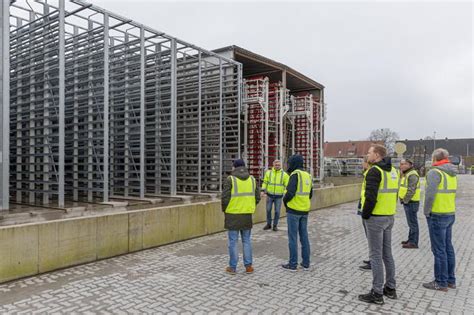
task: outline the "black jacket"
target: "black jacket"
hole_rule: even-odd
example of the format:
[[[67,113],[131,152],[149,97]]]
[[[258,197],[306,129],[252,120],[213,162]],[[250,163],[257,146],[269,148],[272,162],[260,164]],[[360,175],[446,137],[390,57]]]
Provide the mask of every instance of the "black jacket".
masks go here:
[[[293,199],[296,194],[298,181],[298,174],[294,174],[290,176],[286,189],[286,193],[283,198],[283,202],[286,208],[287,213],[291,213],[295,214],[304,215],[308,214],[308,212],[300,211],[292,209],[286,204]],[[301,155],[295,155],[290,158],[288,162],[289,166],[287,172],[290,175],[294,170],[298,169],[303,170],[304,161]],[[313,194],[313,190],[311,188],[309,198],[311,199]]]
[[[374,167],[369,169],[366,175],[365,200],[364,205],[362,211],[362,219],[369,219],[375,206],[377,201],[377,197],[380,183],[382,179],[382,175],[378,169]],[[385,157],[379,162],[372,164],[380,167],[383,171],[390,171],[392,167],[391,161],[391,157]]]
[[[244,230],[251,229],[253,225],[252,222],[252,214],[233,214],[225,213],[225,217],[224,228],[230,230]],[[232,181],[230,175],[223,184],[223,189],[221,197],[221,208],[224,213],[231,199]],[[250,175],[249,174],[247,168],[243,167],[237,167],[232,171],[232,175],[242,180],[248,179]],[[256,204],[258,204],[260,200],[260,189],[256,182],[256,187],[255,194]]]

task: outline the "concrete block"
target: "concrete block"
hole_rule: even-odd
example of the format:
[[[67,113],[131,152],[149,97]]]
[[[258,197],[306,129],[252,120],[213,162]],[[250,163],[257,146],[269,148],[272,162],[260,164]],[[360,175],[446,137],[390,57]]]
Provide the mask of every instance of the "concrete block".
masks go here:
[[[45,224],[41,228],[39,235],[40,248],[41,248],[39,261],[43,263],[39,267],[40,272],[48,271],[56,269],[93,261],[97,259],[97,218],[83,218],[79,219],[63,220]]]
[[[38,273],[38,225],[27,225],[25,226],[10,227],[0,228],[0,282],[3,282],[31,275]]]
[[[224,231],[224,213],[221,209],[221,205],[220,201],[218,202],[214,202],[204,203],[203,206],[204,206],[205,218],[206,234],[210,234],[219,232]]]
[[[143,220],[144,221],[143,228],[143,248],[149,248],[174,242],[178,240],[179,207],[171,207],[169,208],[165,208],[155,209],[143,212],[144,215]]]
[[[129,249],[129,230],[128,226],[129,222],[129,218],[128,214],[118,214],[114,215],[110,215],[97,218],[97,259],[101,259],[127,253]]]
[[[184,240],[200,236],[206,235],[205,216],[204,204],[192,204],[190,205],[182,206],[177,208],[179,217],[178,224],[178,240]]]
[[[129,222],[128,227],[129,237],[128,244],[129,248],[129,252],[137,251],[143,249],[143,241],[144,219],[144,212],[140,211],[135,212],[130,212],[128,215]],[[152,211],[154,210],[149,210]]]

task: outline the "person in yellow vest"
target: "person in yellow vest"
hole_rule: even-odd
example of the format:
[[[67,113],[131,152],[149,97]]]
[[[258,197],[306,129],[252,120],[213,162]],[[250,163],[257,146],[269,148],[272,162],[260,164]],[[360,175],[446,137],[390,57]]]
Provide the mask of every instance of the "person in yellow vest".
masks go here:
[[[309,270],[310,266],[310,246],[307,228],[308,216],[311,206],[311,200],[313,192],[312,179],[311,175],[303,169],[304,161],[302,155],[294,155],[289,158],[289,164],[288,173],[290,173],[288,184],[286,188],[286,192],[283,198],[283,201],[286,207],[289,249],[289,259],[288,263],[281,265],[285,270],[296,271],[298,267],[298,249],[297,240],[299,236],[301,246],[301,254],[302,258],[301,267],[305,270]]]
[[[362,176],[363,174],[363,179],[365,179],[365,177],[371,165],[368,162],[367,156],[366,155],[363,159],[362,165],[363,171]],[[361,197],[359,201],[358,206],[357,214],[362,217],[362,206],[363,192],[365,191],[364,187],[362,187],[361,192]],[[371,270],[370,259],[366,260],[363,260],[363,265],[362,265],[358,267],[362,270]],[[367,231],[364,223],[364,219],[362,219],[362,225],[364,229],[364,232],[367,238]]]
[[[251,242],[252,216],[260,199],[260,190],[254,177],[249,174],[248,170],[245,166],[245,162],[241,159],[236,159],[233,164],[232,174],[225,180],[221,197],[221,202],[222,210],[225,214],[224,228],[228,230],[228,240],[229,262],[226,272],[235,276],[239,257],[238,248],[238,243],[239,235],[241,236],[243,248],[243,260],[246,273],[253,273],[252,248]]]
[[[273,168],[266,171],[264,177],[262,188],[262,193],[266,193],[267,197],[266,208],[267,219],[267,223],[263,229],[268,230],[272,228],[272,208],[274,203],[275,209],[275,213],[273,221],[273,231],[278,231],[278,222],[279,222],[282,199],[289,177],[287,173],[281,169],[281,161],[276,159],[273,163]]]
[[[400,161],[400,168],[402,176],[399,191],[399,195],[400,201],[404,208],[409,229],[408,239],[406,241],[402,241],[402,247],[404,248],[411,249],[418,248],[419,234],[419,230],[417,214],[419,209],[420,193],[420,178],[418,172],[413,167],[413,163],[410,159],[406,158]]]
[[[362,202],[362,217],[366,226],[370,260],[373,279],[371,291],[367,294],[358,295],[359,300],[369,303],[384,304],[383,296],[393,299],[397,298],[396,290],[395,269],[395,265],[392,253],[391,239],[394,222],[394,216],[396,212],[398,190],[399,186],[399,173],[392,165],[390,157],[387,156],[387,151],[385,147],[377,144],[370,145],[367,156],[368,162],[372,164],[364,179],[363,185]],[[384,279],[384,266],[385,268],[386,277]]]
[[[423,284],[423,287],[430,289],[448,292],[448,288],[456,289],[455,266],[455,252],[452,242],[452,228],[455,221],[457,178],[457,169],[448,159],[449,155],[448,151],[439,147],[432,153],[432,167],[428,172],[426,176],[426,186],[424,204],[424,214],[427,218],[431,247],[434,257],[434,280]]]

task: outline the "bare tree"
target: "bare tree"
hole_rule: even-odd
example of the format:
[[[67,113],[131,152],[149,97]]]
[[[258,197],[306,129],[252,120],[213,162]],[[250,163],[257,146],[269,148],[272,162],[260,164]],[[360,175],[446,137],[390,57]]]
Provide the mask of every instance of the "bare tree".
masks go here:
[[[399,140],[399,135],[395,132],[387,128],[380,128],[382,129],[373,130],[370,134],[368,140],[373,141],[383,141],[385,146],[390,154],[394,152],[394,146],[397,140]]]

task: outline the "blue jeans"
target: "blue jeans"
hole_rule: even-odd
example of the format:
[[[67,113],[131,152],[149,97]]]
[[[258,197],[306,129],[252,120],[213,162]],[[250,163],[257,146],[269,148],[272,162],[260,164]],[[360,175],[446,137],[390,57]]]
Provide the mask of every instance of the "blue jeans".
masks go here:
[[[432,251],[434,256],[434,272],[435,280],[440,287],[447,287],[448,284],[456,284],[455,273],[455,254],[452,242],[452,227],[455,221],[455,215],[441,215],[431,214],[431,216],[427,218]]]
[[[278,198],[267,195],[266,209],[267,219],[267,225],[271,226],[272,224],[272,209],[273,203],[275,206],[275,214],[273,222],[273,226],[277,226],[279,221],[280,216],[280,212],[282,201],[282,197],[278,197]]]
[[[419,202],[411,202],[407,204],[403,204],[409,229],[408,241],[409,243],[414,244],[418,246],[419,236],[419,230],[417,214],[419,209]]]
[[[229,262],[229,266],[234,269],[236,269],[239,257],[237,242],[238,243],[239,234],[241,235],[243,247],[243,256],[244,266],[248,266],[252,265],[252,255],[251,234],[251,230],[228,230],[228,240]]]
[[[308,237],[307,225],[308,219],[308,215],[300,215],[289,213],[287,213],[288,236],[289,244],[289,254],[290,252],[289,263],[290,267],[297,267],[298,263],[298,246],[297,244],[298,234],[300,239],[302,255],[302,265],[309,268],[310,262],[310,245]]]

